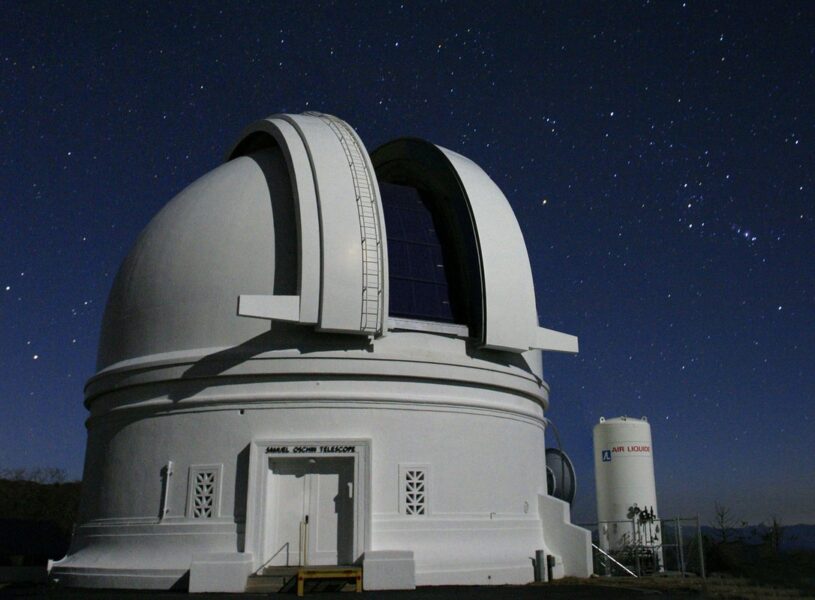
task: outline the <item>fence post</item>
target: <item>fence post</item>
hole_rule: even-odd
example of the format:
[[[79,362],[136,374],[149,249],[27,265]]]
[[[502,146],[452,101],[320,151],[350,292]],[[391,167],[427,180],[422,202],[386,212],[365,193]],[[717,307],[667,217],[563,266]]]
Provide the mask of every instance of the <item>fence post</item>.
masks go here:
[[[699,552],[700,566],[701,572],[701,576],[704,580],[706,578],[703,543],[699,516],[697,514],[696,518],[697,538]]]

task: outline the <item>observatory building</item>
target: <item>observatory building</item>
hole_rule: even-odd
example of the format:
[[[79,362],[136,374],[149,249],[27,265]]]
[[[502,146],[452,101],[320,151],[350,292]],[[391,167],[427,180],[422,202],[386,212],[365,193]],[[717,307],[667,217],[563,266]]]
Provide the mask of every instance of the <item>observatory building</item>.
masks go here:
[[[570,524],[568,504],[548,494],[544,438],[549,391],[543,378],[541,351],[577,352],[577,338],[540,327],[529,260],[519,225],[503,193],[477,165],[461,155],[417,138],[396,139],[370,154],[349,124],[328,114],[277,115],[250,125],[227,155],[225,163],[197,180],[168,203],[142,232],[117,274],[104,315],[96,372],[85,387],[88,438],[79,521],[68,555],[51,567],[51,578],[72,586],[242,591],[249,575],[279,565],[360,565],[366,589],[410,588],[416,585],[525,583],[533,579],[532,555],[543,549],[553,577],[591,574],[591,546],[588,532]]]

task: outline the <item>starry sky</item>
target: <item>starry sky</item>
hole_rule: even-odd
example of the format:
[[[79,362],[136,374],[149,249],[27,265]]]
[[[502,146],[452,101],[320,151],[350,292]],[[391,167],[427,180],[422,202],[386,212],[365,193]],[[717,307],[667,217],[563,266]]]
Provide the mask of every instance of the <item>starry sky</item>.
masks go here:
[[[544,368],[552,390],[550,416],[579,473],[574,521],[595,519],[591,429],[601,416],[647,416],[653,429],[658,498],[662,516],[696,515],[710,521],[714,500],[731,507],[735,517],[754,523],[777,515],[784,524],[815,523],[815,162],[815,7],[811,2],[727,3],[681,1],[612,3],[302,2],[215,3],[5,2],[0,21],[0,406],[0,468],[60,467],[72,478],[81,478],[85,442],[83,384],[93,374],[100,322],[114,274],[136,237],[156,212],[182,188],[217,165],[245,125],[270,113],[318,110],[338,115],[356,127],[369,150],[401,134],[422,137],[471,157],[500,185],[516,212],[531,254],[541,325],[579,335],[580,355],[547,355]]]

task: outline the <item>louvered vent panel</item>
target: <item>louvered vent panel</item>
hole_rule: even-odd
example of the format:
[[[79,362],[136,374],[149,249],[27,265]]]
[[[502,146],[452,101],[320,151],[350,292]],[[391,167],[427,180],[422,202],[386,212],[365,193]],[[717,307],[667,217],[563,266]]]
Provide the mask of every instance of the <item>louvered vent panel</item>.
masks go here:
[[[220,466],[215,465],[211,466],[194,466],[190,468],[190,473],[187,518],[198,519],[210,519],[218,517],[219,509],[219,492]]]
[[[403,466],[400,467],[401,503],[402,513],[408,516],[426,516],[428,513],[428,468],[423,466]]]

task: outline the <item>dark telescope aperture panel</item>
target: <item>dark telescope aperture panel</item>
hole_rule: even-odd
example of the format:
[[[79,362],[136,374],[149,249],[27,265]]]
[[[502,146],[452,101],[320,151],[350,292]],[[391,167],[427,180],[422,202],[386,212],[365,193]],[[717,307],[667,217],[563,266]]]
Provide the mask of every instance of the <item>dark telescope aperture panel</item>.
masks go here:
[[[444,224],[433,209],[433,200],[412,187],[380,182],[380,189],[384,213],[388,246],[390,315],[398,317],[447,322],[458,322],[451,297],[450,250],[446,252]]]

